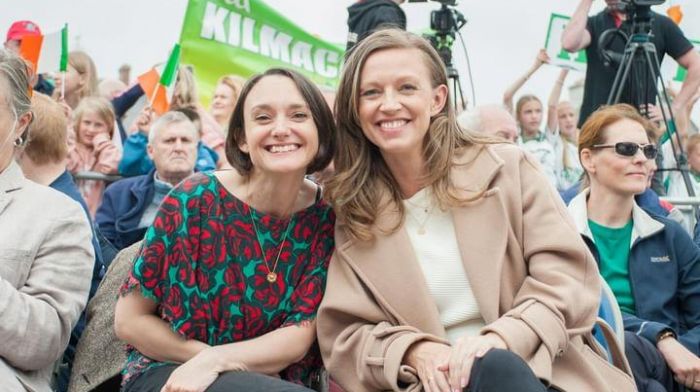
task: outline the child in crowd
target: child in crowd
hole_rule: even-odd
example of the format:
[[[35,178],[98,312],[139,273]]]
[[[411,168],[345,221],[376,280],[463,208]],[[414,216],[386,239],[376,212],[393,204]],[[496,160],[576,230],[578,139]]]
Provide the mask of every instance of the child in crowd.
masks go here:
[[[557,179],[557,188],[560,190],[565,190],[577,183],[580,179],[583,172],[578,158],[577,143],[579,130],[577,126],[578,118],[576,111],[572,104],[566,101],[560,101],[560,97],[562,88],[569,71],[568,69],[562,69],[557,80],[552,89],[548,102],[547,127],[546,131],[547,139],[553,147],[555,155],[555,171]]]
[[[503,103],[514,115],[520,129],[520,134],[517,140],[517,144],[530,153],[539,161],[545,174],[553,186],[558,187],[558,181],[556,173],[556,155],[553,145],[548,141],[545,133],[541,131],[543,116],[543,106],[541,100],[533,95],[524,95],[519,98],[513,111],[513,98],[515,94],[525,83],[541,66],[550,60],[546,52],[543,48],[538,54],[534,63],[527,72],[516,80],[504,93]]]
[[[121,158],[122,152],[112,141],[115,118],[111,103],[103,98],[95,97],[87,97],[82,100],[75,110],[74,115],[75,144],[69,153],[67,169],[73,174],[83,171],[90,171],[105,174],[117,174],[117,166]],[[105,185],[104,181],[96,180],[78,180],[76,182],[93,218],[101,200]]]

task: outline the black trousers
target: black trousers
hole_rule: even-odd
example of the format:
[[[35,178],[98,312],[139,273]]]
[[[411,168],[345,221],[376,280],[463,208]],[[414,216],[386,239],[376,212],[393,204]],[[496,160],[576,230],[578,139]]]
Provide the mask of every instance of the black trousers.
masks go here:
[[[655,345],[646,339],[631,332],[625,332],[625,353],[631,368],[637,387],[640,392],[665,392],[684,391],[683,387],[676,383],[673,377],[673,374],[662,355]]]
[[[555,389],[546,387],[537,377],[526,363],[518,355],[506,350],[495,349],[490,351],[483,357],[475,361],[471,371],[470,380],[469,384],[464,390],[464,392],[502,392],[507,391],[530,392],[539,392],[558,391]]]
[[[258,392],[308,392],[312,390],[305,387],[276,378],[258,373],[250,372],[226,372],[221,374],[211,386],[205,391],[210,392],[228,392],[235,391]],[[139,376],[135,379],[130,381],[122,388],[122,392],[159,392],[165,384],[173,371],[177,368],[177,365],[165,365],[147,371]]]

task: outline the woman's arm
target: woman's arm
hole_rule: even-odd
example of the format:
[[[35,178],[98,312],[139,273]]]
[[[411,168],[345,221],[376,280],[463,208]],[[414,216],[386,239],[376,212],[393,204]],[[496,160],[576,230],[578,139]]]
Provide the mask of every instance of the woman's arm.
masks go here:
[[[512,113],[514,112],[513,99],[516,93],[535,72],[545,63],[549,63],[549,58],[545,50],[546,49],[540,49],[533,64],[524,75],[521,76],[512,83],[505,92],[503,96],[503,105]]]
[[[248,371],[271,375],[275,375],[292,364],[300,361],[304,358],[315,339],[315,321],[306,323],[282,327],[255,338],[245,341],[210,347],[202,352],[202,360],[212,364],[218,373],[244,368]]]
[[[164,362],[184,363],[209,346],[196,340],[186,339],[172,331],[168,323],[156,315],[156,303],[142,295],[138,287],[118,299],[115,310],[115,333],[120,339],[133,346],[142,354],[157,361]]]
[[[560,72],[559,76],[556,81],[552,89],[548,99],[547,124],[547,130],[552,133],[556,133],[558,130],[558,115],[557,111],[563,85],[566,78],[568,74],[569,70],[564,67]]]

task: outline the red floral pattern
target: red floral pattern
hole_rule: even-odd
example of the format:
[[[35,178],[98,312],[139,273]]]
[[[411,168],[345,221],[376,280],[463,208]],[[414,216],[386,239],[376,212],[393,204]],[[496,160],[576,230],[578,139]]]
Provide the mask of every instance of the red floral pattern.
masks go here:
[[[212,174],[199,174],[183,182],[164,199],[152,226],[147,231],[142,249],[130,275],[120,291],[124,294],[138,287],[143,295],[157,302],[159,315],[167,321],[175,332],[189,339],[196,339],[211,345],[219,345],[253,338],[285,326],[305,323],[314,319],[323,294],[328,265],[333,247],[334,213],[324,200],[296,213],[276,269],[278,280],[272,283],[266,280],[267,271],[250,217],[250,207],[229,193]],[[289,222],[256,212],[257,223],[267,260],[275,260],[283,234]],[[313,371],[321,366],[319,351],[313,348],[305,359],[282,372],[280,376],[290,381],[308,385]],[[145,356],[132,347],[128,347],[128,359],[123,373],[124,383],[148,369],[162,364]]]

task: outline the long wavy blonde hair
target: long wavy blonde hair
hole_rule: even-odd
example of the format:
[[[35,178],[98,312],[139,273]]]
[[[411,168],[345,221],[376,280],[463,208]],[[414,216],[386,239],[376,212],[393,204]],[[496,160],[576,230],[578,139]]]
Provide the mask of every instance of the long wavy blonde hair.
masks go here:
[[[400,219],[391,232],[398,230],[406,217],[398,184],[384,160],[379,149],[366,138],[361,127],[358,110],[361,71],[367,59],[375,52],[390,49],[419,49],[429,70],[432,88],[447,84],[447,74],[441,59],[429,42],[419,36],[396,29],[387,29],[375,32],[355,46],[345,64],[338,89],[335,110],[338,135],[336,139],[338,147],[334,160],[336,173],[327,184],[327,197],[334,207],[339,221],[345,224],[350,235],[361,240],[371,240],[375,237],[372,231],[379,212],[389,206],[380,204],[383,193],[388,192],[400,215]],[[449,174],[457,149],[474,144],[492,143],[493,139],[462,129],[458,126],[448,93],[446,103],[440,113],[432,117],[423,147],[427,176],[423,181],[430,186],[440,207],[459,205],[466,201],[459,198],[451,182]]]

